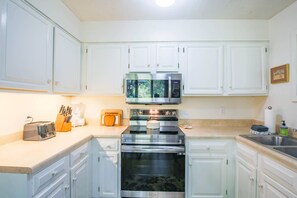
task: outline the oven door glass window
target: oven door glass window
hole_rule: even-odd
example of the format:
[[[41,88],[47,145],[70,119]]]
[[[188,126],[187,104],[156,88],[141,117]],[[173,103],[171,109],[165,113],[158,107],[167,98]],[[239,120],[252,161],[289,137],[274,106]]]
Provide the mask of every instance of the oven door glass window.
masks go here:
[[[152,81],[150,80],[128,80],[126,81],[127,85],[126,96],[128,98],[151,98],[152,88]]]
[[[185,156],[174,153],[136,153],[122,152],[121,159],[122,166],[121,181],[122,190],[129,191],[152,191],[175,192],[185,192]]]

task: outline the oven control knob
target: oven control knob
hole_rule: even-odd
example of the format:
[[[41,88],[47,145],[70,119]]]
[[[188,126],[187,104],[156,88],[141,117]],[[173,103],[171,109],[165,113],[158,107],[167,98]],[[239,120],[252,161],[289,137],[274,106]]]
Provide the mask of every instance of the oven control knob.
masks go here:
[[[175,115],[176,117],[177,113],[176,111],[172,111],[171,113],[174,117]]]
[[[143,115],[143,111],[141,109],[138,113],[138,115]]]
[[[165,114],[166,115],[170,115],[172,113],[170,111],[166,111]]]

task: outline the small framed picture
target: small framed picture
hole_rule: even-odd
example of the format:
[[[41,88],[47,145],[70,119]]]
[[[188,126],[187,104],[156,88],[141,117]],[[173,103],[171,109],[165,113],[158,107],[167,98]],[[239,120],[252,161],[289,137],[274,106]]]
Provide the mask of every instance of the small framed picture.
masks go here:
[[[289,64],[284,64],[286,65],[282,65],[277,67],[271,68],[271,84],[282,83],[289,82]]]

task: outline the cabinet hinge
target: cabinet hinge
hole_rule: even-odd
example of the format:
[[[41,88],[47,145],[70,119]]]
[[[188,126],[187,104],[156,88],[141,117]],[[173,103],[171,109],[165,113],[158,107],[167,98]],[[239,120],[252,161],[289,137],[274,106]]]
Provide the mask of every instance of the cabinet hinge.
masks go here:
[[[88,53],[88,49],[86,49],[86,53]]]
[[[100,163],[100,157],[98,157],[98,163]]]
[[[226,190],[226,196],[228,194],[228,190]]]
[[[180,64],[178,62],[178,68],[180,68]]]
[[[178,54],[180,50],[179,49],[178,47]]]
[[[183,86],[183,91],[184,89],[184,84]]]
[[[98,192],[100,192],[100,187],[98,187]]]
[[[269,87],[267,86],[269,85],[266,85],[266,89],[267,91]]]
[[[85,88],[87,91],[87,87],[88,87],[86,84]]]
[[[185,53],[185,48],[183,48],[183,53]]]
[[[130,53],[130,48],[128,48],[128,53]]]
[[[130,68],[130,64],[128,64],[128,68]]]
[[[266,47],[265,50],[266,54],[268,51],[268,49]]]
[[[226,160],[226,164],[228,165],[228,160]]]

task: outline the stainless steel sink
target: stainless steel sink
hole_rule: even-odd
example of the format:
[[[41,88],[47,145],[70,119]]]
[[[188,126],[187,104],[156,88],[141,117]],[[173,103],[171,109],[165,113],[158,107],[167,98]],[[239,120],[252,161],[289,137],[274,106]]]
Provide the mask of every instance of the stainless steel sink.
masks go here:
[[[278,151],[284,154],[297,158],[297,147],[273,147],[273,149]]]
[[[297,139],[292,138],[288,137],[283,137],[275,135],[245,135],[242,137],[244,137],[250,140],[260,144],[272,146],[297,146]]]

